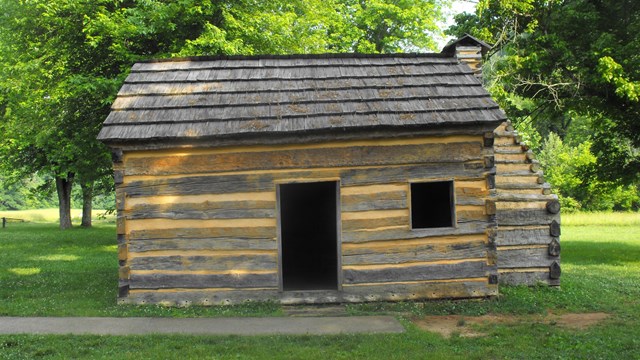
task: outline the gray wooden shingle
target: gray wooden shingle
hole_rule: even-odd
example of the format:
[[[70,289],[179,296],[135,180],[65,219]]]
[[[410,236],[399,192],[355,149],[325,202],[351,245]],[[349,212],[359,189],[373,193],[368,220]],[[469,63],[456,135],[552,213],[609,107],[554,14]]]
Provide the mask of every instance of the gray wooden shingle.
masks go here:
[[[99,139],[109,142],[211,138],[233,135],[251,135],[324,131],[345,131],[367,128],[401,129],[409,127],[457,125],[501,122],[507,118],[474,76],[471,69],[454,58],[435,54],[409,54],[381,55],[344,54],[340,55],[320,55],[194,58],[139,63],[134,65],[116,99],[99,135]]]

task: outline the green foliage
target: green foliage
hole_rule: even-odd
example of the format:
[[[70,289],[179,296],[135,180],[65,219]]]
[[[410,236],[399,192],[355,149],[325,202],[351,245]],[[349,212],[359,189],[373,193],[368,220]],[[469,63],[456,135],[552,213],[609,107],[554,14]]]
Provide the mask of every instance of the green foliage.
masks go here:
[[[544,170],[546,179],[552,186],[559,196],[564,211],[578,210],[581,206],[579,199],[584,199],[587,186],[579,176],[582,170],[591,164],[595,163],[596,159],[590,151],[591,143],[587,142],[581,144],[576,147],[566,146],[557,134],[551,132],[544,143],[544,148],[540,153],[539,158]]]
[[[344,50],[365,53],[386,53],[424,50],[437,48],[432,36],[440,33],[438,26],[438,20],[443,18],[442,9],[451,2],[447,0],[402,0],[398,1],[378,0],[362,1],[354,0],[336,1],[344,4],[341,15],[345,24],[347,31],[342,45]]]
[[[48,208],[55,207],[57,202],[53,194],[53,190],[51,186],[51,182],[36,176],[25,179],[14,180],[0,176],[0,210],[16,210],[25,209]]]
[[[27,2],[0,1],[0,31],[8,36],[0,37],[0,49],[9,52],[12,56],[0,56],[0,92],[4,95],[1,129],[5,136],[0,143],[0,169],[17,176],[28,177],[36,173],[53,178],[59,183],[65,182],[71,184],[75,178],[81,185],[91,184],[111,175],[110,156],[105,146],[95,139],[101,124],[109,111],[110,105],[121,82],[121,75],[113,69],[113,64],[103,57],[106,49],[86,47],[83,17],[101,11],[106,1],[96,2],[61,0],[53,2],[36,0]],[[59,206],[66,212],[70,203],[68,196],[63,196]],[[61,227],[71,226],[64,217],[60,219]],[[59,195],[66,194],[59,189]]]
[[[621,65],[609,56],[604,56],[598,59],[598,65],[596,69],[598,72],[606,82],[614,86],[616,95],[621,98],[634,102],[638,102],[640,94],[640,81],[631,81],[625,71],[622,65]]]
[[[531,121],[521,121],[513,123],[514,129],[522,139],[522,141],[528,145],[534,152],[538,152],[543,146],[542,137]]]
[[[178,2],[166,2],[157,0],[133,1],[131,5],[105,11],[95,16],[86,18],[86,32],[91,45],[109,49],[113,58],[125,64],[151,56],[156,57],[232,54],[281,54],[339,52],[396,52],[435,49],[434,35],[439,34],[437,23],[443,19],[443,8],[449,5],[450,0],[379,0],[367,1],[345,0],[285,0],[267,1],[247,0],[212,2],[185,0]]]
[[[564,211],[586,210],[593,211],[628,210],[637,210],[640,203],[640,196],[637,188],[632,185],[623,185],[591,178],[585,175],[598,160],[591,151],[592,143],[588,141],[572,146],[566,144],[556,133],[550,133],[544,142],[539,156],[546,178],[558,195]]]

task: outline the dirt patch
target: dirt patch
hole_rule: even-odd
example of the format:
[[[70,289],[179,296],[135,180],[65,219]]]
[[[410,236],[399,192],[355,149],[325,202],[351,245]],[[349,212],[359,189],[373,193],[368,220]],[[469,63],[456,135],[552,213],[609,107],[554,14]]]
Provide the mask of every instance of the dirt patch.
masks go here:
[[[597,324],[611,316],[610,314],[602,313],[579,313],[557,314],[550,313],[545,315],[525,315],[521,316],[513,315],[486,315],[473,317],[473,316],[448,315],[444,316],[428,316],[412,320],[422,330],[439,333],[445,337],[449,337],[456,332],[463,337],[475,337],[488,335],[475,329],[477,325],[487,326],[493,324],[543,323],[550,324],[573,329],[581,330]]]
[[[597,324],[602,321],[610,317],[612,315],[605,313],[584,313],[580,314],[572,313],[567,314],[559,315],[557,317],[556,323],[561,326],[569,328],[581,330]]]

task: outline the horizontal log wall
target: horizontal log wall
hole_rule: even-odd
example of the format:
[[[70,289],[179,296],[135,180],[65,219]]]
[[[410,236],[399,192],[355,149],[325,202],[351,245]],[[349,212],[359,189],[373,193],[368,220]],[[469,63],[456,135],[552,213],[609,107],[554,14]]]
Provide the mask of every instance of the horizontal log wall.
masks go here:
[[[534,156],[525,144],[521,143],[510,123],[503,123],[494,133],[495,138],[496,186],[497,190],[496,219],[498,226],[494,238],[497,249],[497,259],[500,283],[518,285],[534,285],[541,282],[550,285],[559,285],[560,267],[560,226],[559,203],[556,196],[552,194],[549,185],[545,183],[543,174]]]
[[[129,287],[119,301],[139,303],[219,304],[271,299],[287,303],[384,300],[487,296],[497,294],[497,285],[489,279],[496,276],[495,244],[489,241],[488,230],[492,225],[493,214],[488,214],[486,200],[492,192],[487,176],[493,165],[484,159],[493,155],[482,136],[446,136],[367,141],[349,141],[319,144],[167,150],[124,152],[121,163],[122,183],[118,185],[119,231],[123,253],[121,257],[121,282]],[[276,189],[278,184],[311,181],[340,181],[342,291],[299,295],[279,292]],[[412,230],[410,226],[410,181],[454,181],[456,227]]]

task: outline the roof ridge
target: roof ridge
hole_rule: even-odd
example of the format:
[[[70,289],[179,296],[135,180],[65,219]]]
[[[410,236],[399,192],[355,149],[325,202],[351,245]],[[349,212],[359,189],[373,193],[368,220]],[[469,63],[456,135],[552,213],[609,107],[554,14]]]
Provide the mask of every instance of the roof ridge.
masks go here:
[[[323,53],[319,54],[267,54],[245,55],[215,55],[201,56],[181,57],[158,59],[150,59],[138,61],[138,63],[151,63],[174,62],[199,61],[239,60],[283,59],[324,59],[365,58],[449,58],[454,57],[450,54],[440,53],[389,53],[379,54],[357,53]]]

